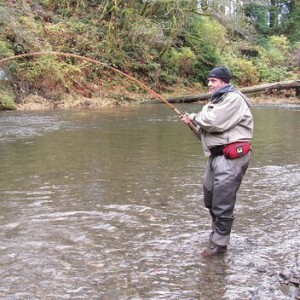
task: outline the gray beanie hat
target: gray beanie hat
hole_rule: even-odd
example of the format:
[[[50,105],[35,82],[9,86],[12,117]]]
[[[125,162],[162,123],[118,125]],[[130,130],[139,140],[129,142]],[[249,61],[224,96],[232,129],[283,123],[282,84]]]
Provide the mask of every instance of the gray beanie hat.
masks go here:
[[[208,78],[217,78],[222,80],[227,83],[229,83],[232,76],[231,72],[225,67],[217,67],[213,69],[212,69],[208,75]]]

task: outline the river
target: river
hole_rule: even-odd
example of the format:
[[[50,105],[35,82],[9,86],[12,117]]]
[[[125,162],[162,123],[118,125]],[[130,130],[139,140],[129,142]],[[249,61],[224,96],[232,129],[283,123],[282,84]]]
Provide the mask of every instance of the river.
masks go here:
[[[251,163],[239,192],[231,241],[227,254],[222,257],[207,260],[199,254],[207,245],[207,237],[210,230],[210,219],[202,201],[202,182],[206,159],[199,142],[194,135],[166,105],[142,105],[78,111],[0,112],[0,154],[1,158],[0,189],[0,300],[47,299],[99,299],[103,300],[126,299],[172,299],[177,300],[204,299],[254,300],[261,299],[297,299],[300,293],[296,285],[290,283],[289,279],[299,273],[300,259],[299,219],[300,179],[300,105],[258,105],[253,107],[255,128]],[[179,110],[191,112],[199,109],[199,104],[177,104]]]

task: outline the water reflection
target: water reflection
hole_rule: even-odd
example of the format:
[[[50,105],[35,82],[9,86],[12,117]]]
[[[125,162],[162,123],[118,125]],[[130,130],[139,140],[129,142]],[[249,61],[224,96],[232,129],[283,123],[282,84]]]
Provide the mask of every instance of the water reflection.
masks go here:
[[[298,107],[254,107],[254,115],[256,122],[253,158],[238,198],[235,223],[229,252],[223,257],[213,260],[202,259],[199,254],[206,245],[210,225],[208,214],[203,207],[201,185],[205,163],[200,144],[166,107],[158,105],[141,107],[109,108],[98,111],[62,112],[13,112],[0,114],[1,133],[0,138],[1,169],[0,180],[0,250],[1,278],[0,299],[211,299],[289,299],[289,289],[280,287],[279,274],[282,270],[291,268],[299,260],[299,177],[300,165],[298,156],[300,125]],[[194,111],[196,105],[182,106],[181,110]]]

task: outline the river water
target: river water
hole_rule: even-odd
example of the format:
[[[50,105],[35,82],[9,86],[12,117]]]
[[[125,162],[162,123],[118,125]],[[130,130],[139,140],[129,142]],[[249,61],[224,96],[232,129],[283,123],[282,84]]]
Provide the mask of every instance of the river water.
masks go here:
[[[297,299],[297,285],[288,284],[293,274],[299,274],[300,178],[300,105],[254,106],[255,134],[251,163],[238,195],[235,221],[228,253],[223,257],[206,259],[199,254],[207,245],[207,237],[210,230],[210,219],[202,201],[202,181],[206,161],[199,142],[188,128],[183,125],[168,107],[162,104],[107,108],[89,111],[0,112],[0,167],[0,299],[99,299],[103,300],[124,299],[204,299],[228,299],[232,300],[251,299]],[[180,110],[191,112],[201,109],[199,104],[177,105]]]

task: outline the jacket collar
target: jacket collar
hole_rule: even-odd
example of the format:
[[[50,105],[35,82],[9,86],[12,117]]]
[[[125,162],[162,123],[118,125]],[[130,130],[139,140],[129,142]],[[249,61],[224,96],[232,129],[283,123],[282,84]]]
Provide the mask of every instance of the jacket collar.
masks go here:
[[[230,84],[228,84],[224,86],[212,93],[211,98],[211,102],[213,103],[217,103],[221,100],[220,97],[230,92],[236,91],[235,90],[235,88]]]

